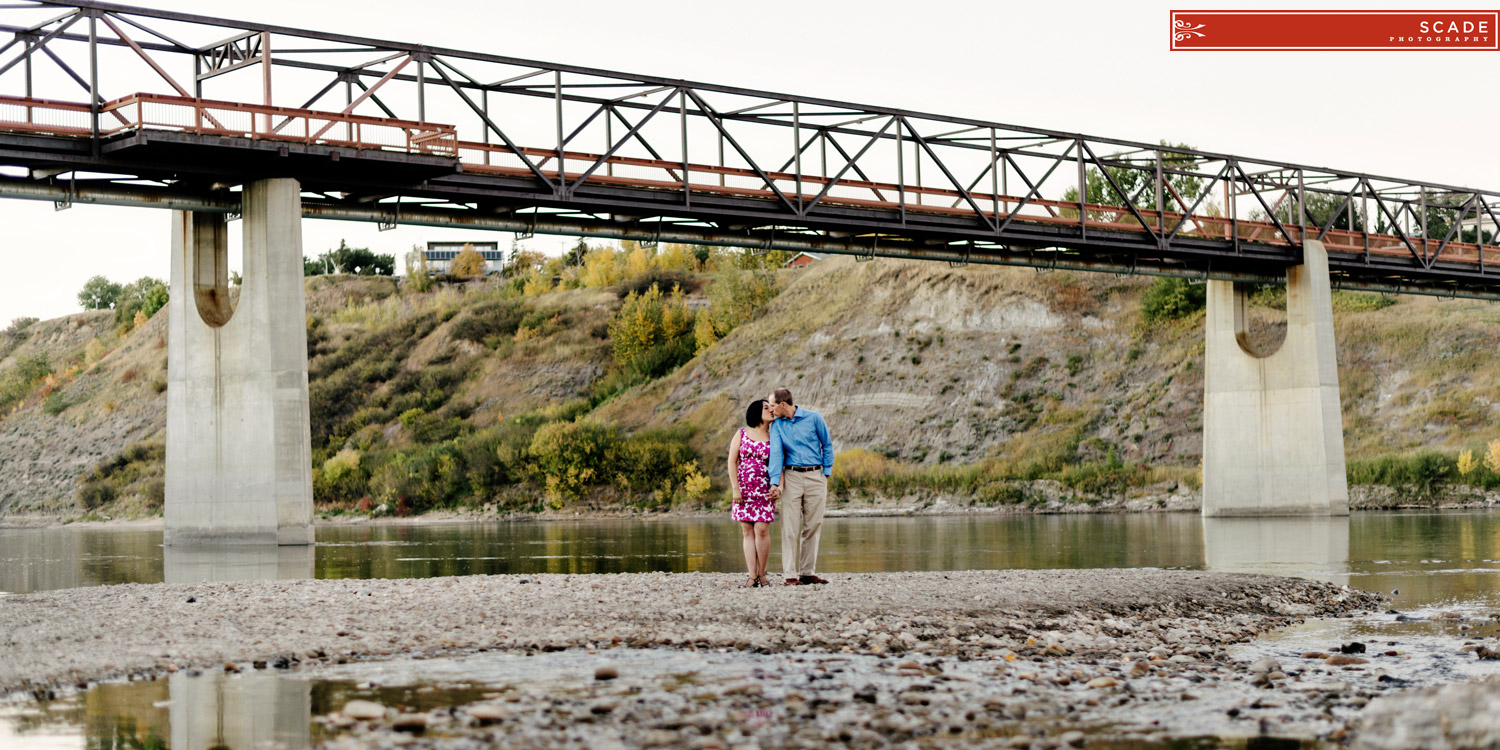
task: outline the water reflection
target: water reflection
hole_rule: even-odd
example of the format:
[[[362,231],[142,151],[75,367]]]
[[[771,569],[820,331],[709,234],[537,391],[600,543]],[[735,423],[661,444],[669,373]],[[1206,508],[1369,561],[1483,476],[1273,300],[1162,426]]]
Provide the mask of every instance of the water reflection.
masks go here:
[[[127,529],[77,529],[63,527],[43,529],[0,529],[0,591],[16,593],[121,583],[152,583],[162,581],[162,563],[161,532],[157,530]]]
[[[1361,513],[1349,518],[1201,518],[1195,514],[929,517],[830,519],[825,529],[820,569],[827,573],[967,569],[1162,567],[1279,574],[1323,579],[1371,590],[1401,590],[1391,605],[1401,610],[1454,606],[1477,616],[1500,603],[1500,513]],[[738,571],[741,564],[739,529],[720,518],[529,523],[409,524],[321,527],[316,547],[162,548],[159,529],[0,529],[0,591],[19,592],[129,582],[228,580],[259,578],[402,578],[491,573],[602,573],[656,571]],[[299,680],[281,673],[252,671],[235,677],[213,672],[148,683],[97,686],[80,696],[15,710],[0,706],[0,746],[246,748],[273,745],[297,749],[321,742],[320,728],[309,721],[357,696],[415,710],[478,699],[484,688],[460,686],[433,693],[417,687],[373,689],[344,682]],[[1377,625],[1359,624],[1317,632],[1315,647],[1360,636]],[[1410,627],[1445,628],[1445,620],[1429,619]],[[772,571],[778,569],[779,550],[773,549]]]
[[[825,527],[819,570],[829,573],[969,569],[1159,567],[1249,571],[1317,577],[1386,592],[1399,589],[1398,606],[1417,606],[1454,599],[1500,601],[1500,513],[1363,513],[1347,518],[1201,518],[1195,514],[832,518]],[[482,574],[738,571],[743,564],[738,527],[722,518],[324,526],[317,530],[317,546],[252,550],[162,548],[161,530],[121,528],[0,529],[0,591],[15,593],[117,583],[252,578],[412,578]],[[771,570],[779,570],[779,545],[773,544]]]
[[[173,546],[164,547],[163,563],[164,579],[166,583],[190,583],[202,581],[222,581],[312,578],[314,573],[315,549],[309,545],[284,546],[262,545]]]
[[[284,678],[271,674],[256,674],[234,677],[216,671],[197,676],[179,674],[169,677],[170,711],[168,724],[172,748],[182,750],[201,750],[211,748],[223,750],[275,747],[293,750],[309,747],[312,710],[312,685],[308,681]]]
[[[1308,578],[1342,584],[1349,584],[1350,546],[1350,517],[1204,517],[1203,526],[1205,567],[1210,571],[1254,573]]]

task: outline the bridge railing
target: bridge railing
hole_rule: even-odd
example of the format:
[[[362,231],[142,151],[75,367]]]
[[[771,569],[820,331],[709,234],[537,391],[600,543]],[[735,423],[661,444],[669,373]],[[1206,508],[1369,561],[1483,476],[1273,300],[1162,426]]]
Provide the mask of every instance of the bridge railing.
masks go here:
[[[88,136],[92,134],[91,108],[86,104],[49,100],[0,96],[0,128],[15,131],[47,134]]]
[[[457,138],[454,126],[393,119],[151,94],[136,94],[106,103],[101,109],[101,133],[112,134],[135,130],[160,130],[313,144],[400,151],[453,158],[457,156]]]
[[[563,179],[573,186],[592,183],[674,191],[728,195],[774,201],[779,198],[753,170],[708,164],[614,156],[604,160],[602,168],[583,176],[604,155],[578,151],[563,151]],[[962,203],[957,190],[876,181],[839,179],[826,195],[819,195],[831,178],[770,171],[767,175],[789,200],[940,215],[973,216],[976,212]],[[1294,224],[1279,228],[1272,222],[1147,209],[1137,210],[1149,224],[1170,230],[1182,223],[1177,236],[1229,240],[1237,236],[1241,242],[1284,247],[1304,242],[1304,228]],[[981,213],[999,222],[1014,214],[1017,221],[1065,226],[1079,226],[1079,202],[1000,195],[981,200]],[[460,141],[457,148],[459,158],[468,172],[527,176],[533,174],[517,154],[508,146]],[[1404,257],[1411,253],[1397,235],[1330,228],[1321,238],[1329,251]],[[1085,203],[1083,225],[1091,229],[1142,233],[1147,231],[1125,206]],[[519,147],[549,180],[559,180],[556,149]],[[1439,257],[1440,261],[1478,263],[1480,251],[1477,244],[1449,241]],[[1440,241],[1418,238],[1412,241],[1424,256],[1436,251]],[[1305,238],[1316,239],[1322,228],[1308,227]]]
[[[927,186],[773,171],[760,174],[748,168],[563,150],[560,169],[556,149],[459,141],[452,125],[152,94],[135,94],[100,105],[100,132],[105,135],[150,130],[398,151],[455,158],[470,172],[534,177],[526,158],[548,179],[565,181],[575,189],[590,183],[667,191],[716,194],[769,201],[786,200],[934,215],[975,216],[974,208],[964,203],[960,191]],[[1177,236],[1229,240],[1275,246],[1299,244],[1320,228],[1181,212],[1088,203],[1081,205],[1077,202],[1010,195],[981,196],[977,212],[997,222],[1006,220],[1138,233],[1147,231],[1141,220],[1154,228],[1178,228]],[[1443,245],[1438,261],[1478,263],[1482,254],[1478,244],[1414,237],[1412,250],[1399,235],[1331,228],[1320,234],[1329,251],[1389,256],[1430,255]],[[89,136],[92,132],[91,107],[82,103],[0,96],[0,129],[65,136]]]

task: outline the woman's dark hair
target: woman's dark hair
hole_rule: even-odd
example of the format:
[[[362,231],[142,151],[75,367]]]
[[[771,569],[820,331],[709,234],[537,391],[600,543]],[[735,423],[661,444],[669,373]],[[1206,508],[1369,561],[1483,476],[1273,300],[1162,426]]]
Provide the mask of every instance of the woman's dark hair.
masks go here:
[[[747,426],[752,428],[761,426],[764,422],[762,415],[763,407],[766,402],[763,398],[751,402],[747,408],[745,421]]]

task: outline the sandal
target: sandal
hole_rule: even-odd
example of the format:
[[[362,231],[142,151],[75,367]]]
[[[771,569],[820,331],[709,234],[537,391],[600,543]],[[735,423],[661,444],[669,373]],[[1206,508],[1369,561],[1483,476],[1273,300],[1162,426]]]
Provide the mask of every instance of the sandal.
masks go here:
[[[756,579],[756,585],[760,587],[767,587],[772,586],[768,578],[764,573]]]
[[[744,587],[748,588],[752,588],[761,587],[761,584],[759,580],[753,577],[750,577]]]

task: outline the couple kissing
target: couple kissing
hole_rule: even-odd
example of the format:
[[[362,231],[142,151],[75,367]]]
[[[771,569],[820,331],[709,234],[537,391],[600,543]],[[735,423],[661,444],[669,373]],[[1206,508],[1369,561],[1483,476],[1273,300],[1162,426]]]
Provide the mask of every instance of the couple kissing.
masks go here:
[[[834,455],[827,425],[820,413],[795,405],[790,390],[778,387],[768,399],[752,401],[747,408],[744,427],[736,431],[729,444],[728,471],[733,499],[731,518],[740,523],[743,536],[742,544],[749,578],[746,587],[770,586],[766,571],[770,547],[770,525],[781,516],[782,562],[786,586],[828,583],[816,575],[817,555]]]

